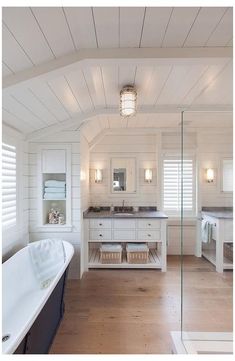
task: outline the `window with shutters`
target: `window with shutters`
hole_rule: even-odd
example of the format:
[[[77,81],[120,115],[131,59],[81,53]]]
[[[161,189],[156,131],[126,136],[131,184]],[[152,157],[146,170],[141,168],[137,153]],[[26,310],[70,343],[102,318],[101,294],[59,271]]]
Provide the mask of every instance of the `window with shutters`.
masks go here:
[[[17,216],[17,189],[16,166],[16,147],[10,144],[2,143],[2,225],[3,229],[12,228],[16,226],[17,219],[16,214]]]
[[[181,159],[173,158],[168,159],[164,159],[163,164],[163,206],[164,210],[170,214],[175,215],[180,215],[181,207],[183,204],[183,211],[185,215],[194,215],[195,211],[195,182],[194,159],[184,159],[182,164]],[[181,190],[183,184],[183,201],[181,206],[181,200],[182,192]],[[183,183],[181,184],[182,175],[183,177]]]

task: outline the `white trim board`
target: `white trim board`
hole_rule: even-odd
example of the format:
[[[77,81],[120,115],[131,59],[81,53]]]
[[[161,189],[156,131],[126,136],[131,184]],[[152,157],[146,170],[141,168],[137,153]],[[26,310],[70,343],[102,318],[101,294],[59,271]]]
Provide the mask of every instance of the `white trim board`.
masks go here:
[[[172,350],[174,354],[233,354],[233,332],[183,332],[181,336],[181,331],[171,331],[172,345]]]

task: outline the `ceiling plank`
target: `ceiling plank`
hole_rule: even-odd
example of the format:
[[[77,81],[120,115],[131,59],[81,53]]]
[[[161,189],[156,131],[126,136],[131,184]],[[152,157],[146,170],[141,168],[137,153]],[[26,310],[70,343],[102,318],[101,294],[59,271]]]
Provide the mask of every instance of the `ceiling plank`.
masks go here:
[[[3,23],[2,25],[2,32],[3,50],[2,52],[3,62],[16,73],[19,71],[31,68],[34,65],[25,53],[22,48],[13,36],[9,31]]]
[[[65,7],[64,9],[71,31],[74,41],[76,49],[84,48],[82,49],[91,48],[97,48],[96,42],[94,25],[93,21],[91,8],[85,7]]]
[[[71,89],[72,89],[73,93],[78,100],[82,111],[84,112],[89,111],[93,108],[94,108],[91,97],[90,98],[89,90],[86,83],[82,70],[78,70],[78,71],[67,74],[66,77]]]
[[[89,89],[89,93],[92,99],[93,105],[94,103],[95,108],[104,108],[106,104],[104,91],[102,78],[101,69],[99,66],[93,66],[91,67],[85,67],[83,70],[86,81],[87,84]]]
[[[146,13],[141,44],[141,47],[161,47],[162,42],[166,28],[168,22],[172,11],[172,7],[147,7],[146,9]]]
[[[94,15],[94,19],[98,43],[98,48],[115,48],[119,47],[119,8],[115,7],[94,7],[93,10]]]
[[[24,50],[28,55],[34,64],[36,65],[54,58],[53,55],[32,13],[29,8],[25,7],[3,7],[3,16],[4,22],[13,34]]]
[[[66,80],[65,76],[61,76],[61,77],[54,79],[47,83],[52,91],[57,97],[70,116],[73,116],[81,112],[81,108],[78,100],[69,85],[67,80]]]
[[[71,37],[67,23],[63,11],[61,7],[33,7],[31,9],[41,28],[48,42],[50,47],[52,50],[55,57],[59,57],[63,55],[67,54],[75,50],[75,47],[73,43],[73,39]]]
[[[212,32],[218,24],[220,20],[224,14],[226,10],[226,7],[202,7],[192,27],[184,45],[186,47],[204,46]]]
[[[50,112],[48,110],[35,96],[29,89],[21,89],[20,91],[16,91],[12,93],[13,96],[23,104],[29,108],[32,113],[36,114],[39,118],[44,120],[44,121],[47,125],[51,125],[56,123],[58,122],[55,116]]]
[[[210,47],[217,46],[226,46],[226,45],[229,41],[230,40],[233,33],[233,8],[231,7],[229,8],[228,8],[218,25],[214,31],[211,35],[206,44],[206,46],[212,46]]]
[[[142,29],[144,18],[145,8],[143,7],[121,7],[120,10],[120,42],[119,46],[122,47],[139,47],[141,36]]]
[[[119,105],[119,101],[118,80],[118,66],[106,66],[101,68],[104,86],[106,102],[107,107],[113,107],[117,106],[118,103]]]
[[[167,29],[162,43],[162,47],[182,47],[189,31],[197,15],[200,8],[196,7],[175,7],[173,10]]]
[[[221,58],[231,58],[233,53],[231,47],[217,47],[213,48],[209,47],[202,47],[200,48],[134,48],[102,49],[83,49],[65,56],[37,66],[33,68],[8,77],[3,79],[3,88],[8,88],[19,83],[30,81],[39,77],[45,80],[53,79],[69,71],[74,71],[81,67],[94,65],[95,66],[100,66],[110,64],[131,65],[157,65],[162,64],[166,65],[195,63],[201,64],[210,62],[212,64],[219,63]]]

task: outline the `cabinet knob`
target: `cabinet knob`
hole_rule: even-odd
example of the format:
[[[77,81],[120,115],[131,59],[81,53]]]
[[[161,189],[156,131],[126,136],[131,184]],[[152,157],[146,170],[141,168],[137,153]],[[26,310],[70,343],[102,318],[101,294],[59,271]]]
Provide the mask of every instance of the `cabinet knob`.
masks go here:
[[[102,226],[102,223],[99,223],[99,226]]]
[[[148,234],[148,237],[151,237],[151,234]]]
[[[101,234],[98,235],[101,237],[103,237],[103,235]]]
[[[151,223],[149,223],[148,226],[151,226]]]

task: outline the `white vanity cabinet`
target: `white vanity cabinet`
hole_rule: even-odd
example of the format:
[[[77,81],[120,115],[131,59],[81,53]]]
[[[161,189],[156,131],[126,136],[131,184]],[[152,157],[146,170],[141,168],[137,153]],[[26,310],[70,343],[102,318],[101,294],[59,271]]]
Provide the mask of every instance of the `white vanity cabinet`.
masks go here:
[[[221,273],[225,270],[233,269],[233,262],[224,255],[224,243],[233,243],[233,219],[229,218],[224,218],[211,216],[204,213],[198,223],[197,251],[197,256],[203,256],[207,259],[213,264],[215,265],[217,272]],[[201,223],[202,219],[209,222],[212,226],[212,241],[208,244],[202,242],[201,237]]]
[[[164,273],[166,270],[166,219],[135,218],[122,219],[114,218],[85,218],[84,221],[85,228],[84,232],[85,238],[85,257],[86,269],[93,268],[144,268],[161,269]],[[141,243],[148,243],[149,249],[149,261],[145,264],[128,264],[126,257],[125,247],[128,242]],[[121,264],[101,264],[99,250],[100,244],[105,243],[121,243],[123,247],[123,260]]]

